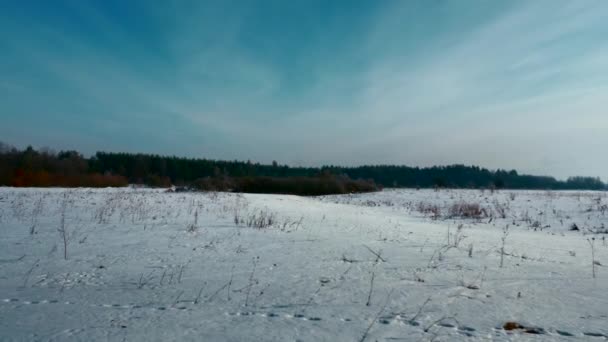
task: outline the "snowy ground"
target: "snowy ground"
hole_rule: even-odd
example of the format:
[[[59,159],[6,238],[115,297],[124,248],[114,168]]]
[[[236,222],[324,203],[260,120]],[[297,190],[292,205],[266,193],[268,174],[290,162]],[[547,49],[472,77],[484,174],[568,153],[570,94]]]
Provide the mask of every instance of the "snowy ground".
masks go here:
[[[99,190],[29,189],[0,188],[0,341],[60,340],[165,341],[336,341],[573,340],[608,340],[608,242],[604,239],[608,217],[606,192],[548,192],[392,190],[369,194],[315,198],[289,196],[183,193],[166,193],[160,190],[110,189]],[[457,215],[462,207],[478,209],[472,217]],[[502,328],[509,321],[524,327],[509,331]],[[66,233],[67,257],[65,261],[62,228]],[[594,259],[596,277],[591,276]]]

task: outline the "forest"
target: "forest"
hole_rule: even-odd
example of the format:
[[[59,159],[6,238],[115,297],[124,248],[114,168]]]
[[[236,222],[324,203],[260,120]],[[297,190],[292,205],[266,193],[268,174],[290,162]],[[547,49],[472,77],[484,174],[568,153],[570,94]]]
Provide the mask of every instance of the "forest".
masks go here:
[[[548,176],[539,176],[520,174],[514,170],[491,170],[476,166],[455,165],[426,167],[416,167],[389,165],[375,165],[352,167],[328,166],[316,167],[292,167],[274,162],[267,164],[254,163],[250,161],[227,161],[144,154],[102,152],[86,157],[76,151],[65,151],[55,152],[47,148],[37,150],[30,146],[22,150],[0,142],[0,185],[22,187],[114,187],[138,184],[154,187],[187,186],[207,190],[255,192],[320,194],[371,191],[384,187],[435,188],[480,188],[503,189],[606,190],[608,186],[597,177],[571,177],[564,181]]]

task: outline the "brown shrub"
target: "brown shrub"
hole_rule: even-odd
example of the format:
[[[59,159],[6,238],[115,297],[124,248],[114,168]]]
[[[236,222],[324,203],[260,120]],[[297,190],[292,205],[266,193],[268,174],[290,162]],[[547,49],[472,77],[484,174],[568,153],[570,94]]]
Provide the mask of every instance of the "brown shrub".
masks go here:
[[[449,210],[449,214],[451,217],[480,219],[481,218],[487,217],[487,213],[485,209],[481,208],[481,207],[478,203],[474,203],[458,202],[460,203],[455,203],[451,206]]]
[[[425,215],[430,215],[432,219],[439,219],[441,216],[441,208],[437,205],[424,202],[419,202],[416,207],[417,211],[424,214]]]

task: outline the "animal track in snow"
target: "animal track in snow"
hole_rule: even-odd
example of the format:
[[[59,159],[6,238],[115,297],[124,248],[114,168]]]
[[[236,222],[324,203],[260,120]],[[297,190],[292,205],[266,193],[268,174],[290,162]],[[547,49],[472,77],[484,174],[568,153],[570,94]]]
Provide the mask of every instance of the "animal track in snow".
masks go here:
[[[281,317],[287,319],[297,319],[307,321],[322,321],[322,318],[316,316],[312,316],[308,317],[302,314],[280,314],[273,312],[262,312],[245,311],[241,312],[231,312],[226,314],[229,316],[255,316],[271,318],[279,318]],[[340,319],[344,322],[348,322],[352,320],[348,318]]]
[[[583,332],[584,337],[585,336],[594,337],[602,337],[608,339],[608,336],[604,334],[595,332]]]
[[[93,307],[105,308],[118,309],[147,309],[160,311],[171,310],[184,310],[188,308],[182,305],[180,306],[163,306],[143,305],[131,303],[127,304],[110,303],[110,304],[102,303],[104,304],[88,304],[88,306]],[[71,305],[75,305],[75,302],[67,301],[61,301],[56,299],[34,300],[22,300],[15,298],[2,299],[2,303],[10,303],[20,305],[35,305],[48,304]]]
[[[50,304],[54,304],[61,303],[59,304],[71,305],[75,303],[73,302],[68,301],[60,302],[60,301],[56,299],[44,300],[22,300],[15,298],[8,298],[1,301],[4,303],[19,303],[25,305],[29,305]]]
[[[271,319],[290,319],[304,321],[317,322],[325,320],[322,317],[305,315],[300,313],[293,314],[287,313],[280,313],[269,311],[236,311],[234,312],[227,312],[226,315],[232,317],[257,317]],[[102,304],[89,304],[87,306],[111,309],[130,309],[160,311],[175,310],[183,310],[194,309],[183,303],[180,305],[168,305],[138,304],[130,303],[126,304],[110,303],[111,304],[104,303]],[[546,330],[543,328],[535,328],[533,333],[524,329],[520,333],[530,334],[555,335],[570,337],[584,337],[591,338],[608,339],[608,335],[604,333],[588,331],[575,334],[564,330]],[[0,304],[12,304],[16,308],[23,305],[75,305],[78,303],[71,301],[62,301],[57,299],[27,300],[15,298],[7,298],[0,300]],[[380,316],[376,322],[381,325],[389,325],[393,323],[407,324],[414,327],[420,327],[421,323],[417,321],[408,320],[398,315]],[[459,333],[469,337],[474,337],[477,330],[473,327],[461,325],[449,322],[440,322],[435,325],[440,328],[456,330]],[[345,323],[353,322],[353,318],[343,317],[339,318],[333,317],[329,320],[335,320]],[[494,331],[505,331],[502,327],[495,327]],[[78,331],[64,331],[63,334],[72,334]],[[518,330],[506,331],[510,334],[518,332]]]

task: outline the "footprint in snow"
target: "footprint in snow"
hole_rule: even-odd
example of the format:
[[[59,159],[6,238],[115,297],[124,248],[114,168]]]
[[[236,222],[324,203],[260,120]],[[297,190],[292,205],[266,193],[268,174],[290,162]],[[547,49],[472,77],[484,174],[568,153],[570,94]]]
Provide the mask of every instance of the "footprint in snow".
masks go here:
[[[474,332],[477,330],[471,327],[465,326],[461,326],[463,327],[458,327],[458,330],[460,330],[464,332]]]
[[[280,314],[273,312],[260,312],[244,311],[242,312],[237,312],[227,313],[228,316],[256,316],[270,318],[276,318],[281,317],[287,319],[298,319],[306,321],[311,321],[315,322],[324,320],[320,317],[313,316],[309,317],[302,314],[284,314],[281,316]],[[344,321],[350,321],[350,319],[341,319]]]
[[[569,332],[560,330],[556,330],[556,333],[562,336],[571,337],[572,337],[574,336],[575,335]]]
[[[583,332],[583,335],[591,337],[599,337],[608,338],[608,336],[604,334],[600,333],[592,332]]]

